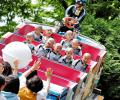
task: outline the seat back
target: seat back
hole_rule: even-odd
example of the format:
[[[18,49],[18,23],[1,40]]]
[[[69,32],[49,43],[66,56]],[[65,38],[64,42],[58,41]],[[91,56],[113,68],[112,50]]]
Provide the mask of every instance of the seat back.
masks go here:
[[[97,61],[98,59],[100,50],[91,46],[90,46],[86,44],[82,44],[82,53],[84,56],[84,53],[90,53],[92,56],[92,60]]]
[[[22,26],[22,27],[18,29],[16,33],[20,35],[25,36],[26,34],[35,30],[35,27],[31,25],[26,25]],[[46,30],[43,29],[42,32],[44,36],[46,34]]]
[[[55,40],[56,43],[60,43],[63,38],[64,40],[64,37],[60,36],[61,35],[54,33],[56,34],[52,34],[52,36]]]
[[[24,25],[24,26],[19,29],[18,29],[16,33],[20,35],[24,35],[23,36],[30,32],[34,31],[35,29],[35,27],[31,25]]]
[[[89,71],[94,69],[96,67],[97,63],[96,61],[92,61],[91,59],[91,61],[87,68],[86,69],[87,74]]]
[[[80,44],[81,46],[82,44],[82,51],[83,55],[85,53],[90,53],[92,56],[92,60],[97,61],[98,59],[100,50],[98,49],[83,43],[79,42]],[[58,34],[53,34],[52,36],[58,44],[59,43],[60,43],[62,39],[64,39],[66,38]],[[75,55],[74,56],[75,59],[82,58]]]
[[[12,34],[9,36],[3,39],[5,40],[3,41],[6,45],[7,44],[14,41],[24,42],[26,39],[23,37],[13,33],[14,34]],[[39,42],[35,41],[33,41],[32,44],[36,46],[39,45]]]
[[[66,80],[63,78],[53,75],[52,74],[51,83],[65,87],[66,87],[70,88],[71,86],[76,85],[76,83]],[[39,77],[43,80],[46,80],[46,77],[44,71],[40,71],[40,70],[37,72]]]
[[[29,66],[31,66],[35,63],[33,62],[38,60],[38,57],[33,55],[32,56],[32,60],[29,64]]]
[[[5,46],[5,44],[0,43],[0,56],[2,56],[2,50]]]
[[[4,43],[7,44],[14,41],[24,42],[26,39],[23,37],[15,34],[11,34],[10,36],[4,39]]]
[[[40,69],[44,71],[48,68],[52,68],[53,70],[53,74],[55,74],[56,75],[64,78],[75,82],[78,82],[84,73],[73,69],[65,66],[61,64],[54,62],[44,58],[42,58],[41,60],[41,64],[40,67],[41,65]]]

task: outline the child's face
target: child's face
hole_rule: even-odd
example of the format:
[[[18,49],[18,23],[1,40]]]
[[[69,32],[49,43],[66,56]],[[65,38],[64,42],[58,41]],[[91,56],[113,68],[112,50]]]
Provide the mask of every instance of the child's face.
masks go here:
[[[53,48],[53,46],[55,42],[53,41],[49,41],[47,44],[47,45],[49,48]]]
[[[52,33],[52,30],[48,30],[47,29],[46,34],[47,37],[51,37]]]
[[[53,49],[58,53],[60,53],[62,49],[62,46],[57,46]]]
[[[78,48],[79,45],[78,42],[72,42],[72,48]]]
[[[33,41],[33,37],[31,36],[26,36],[26,39],[29,43]]]
[[[76,4],[76,9],[80,11],[83,7],[82,5],[78,4]]]
[[[35,31],[36,34],[39,35],[41,34],[42,29],[36,28]]]
[[[85,63],[88,64],[90,63],[91,59],[91,57],[86,57],[84,60]]]
[[[71,51],[67,51],[66,54],[67,58],[72,58],[73,53],[72,49]]]
[[[66,39],[70,40],[73,39],[73,34],[74,33],[70,32],[66,34]]]

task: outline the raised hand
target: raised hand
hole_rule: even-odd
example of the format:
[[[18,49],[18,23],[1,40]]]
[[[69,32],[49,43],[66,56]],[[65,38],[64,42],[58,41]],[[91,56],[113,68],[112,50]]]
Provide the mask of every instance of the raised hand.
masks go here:
[[[14,64],[13,70],[13,74],[17,75],[18,73],[19,60],[15,58],[13,62]]]
[[[46,72],[45,73],[45,74],[47,78],[51,78],[53,71],[51,68],[47,68]]]
[[[13,64],[14,62],[15,67],[18,67],[20,62],[19,61],[18,59],[14,59]]]
[[[48,85],[46,89],[47,93],[48,93],[50,86],[51,77],[53,72],[54,71],[50,68],[47,68],[46,73],[45,71],[46,78],[47,76],[47,81]]]
[[[32,67],[31,66],[31,70],[38,70],[40,67],[41,62],[39,61],[35,61]]]

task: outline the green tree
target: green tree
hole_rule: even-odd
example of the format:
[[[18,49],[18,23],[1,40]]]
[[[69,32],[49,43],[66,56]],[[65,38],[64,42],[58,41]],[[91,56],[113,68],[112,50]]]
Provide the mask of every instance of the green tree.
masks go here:
[[[116,100],[120,98],[120,71],[120,1],[118,0],[88,0],[88,1],[86,5],[87,14],[81,26],[82,31],[81,34],[83,34],[94,39],[102,44],[106,47],[107,51],[106,60],[105,58],[104,68],[98,87],[102,89],[102,93],[105,97],[106,100]],[[4,33],[8,31],[9,31],[13,32],[14,28],[15,27],[17,23],[12,20],[17,16],[21,17],[25,19],[26,18],[32,21],[50,25],[54,25],[54,21],[61,21],[64,16],[64,13],[66,9],[69,5],[73,4],[74,0],[38,0],[37,4],[33,4],[32,5],[31,0],[0,0],[0,21],[4,21],[8,24],[5,26],[0,27],[0,33]],[[43,17],[49,18],[53,18],[55,20],[52,22],[47,22],[49,21],[43,19]],[[46,7],[51,6],[54,8],[53,11],[42,9],[44,8],[48,8]]]

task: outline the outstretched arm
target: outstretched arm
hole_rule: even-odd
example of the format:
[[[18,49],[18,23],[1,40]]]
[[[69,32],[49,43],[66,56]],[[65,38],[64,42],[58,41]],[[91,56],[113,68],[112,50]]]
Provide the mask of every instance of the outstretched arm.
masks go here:
[[[39,69],[40,65],[40,61],[35,61],[32,67],[22,74],[24,77],[27,77],[32,71],[37,70]]]
[[[51,68],[48,68],[46,72],[45,73],[45,74],[47,78],[47,84],[46,88],[47,94],[50,88],[50,84],[51,78],[53,71]]]
[[[17,75],[18,73],[18,69],[19,63],[18,59],[15,59],[13,63],[14,63],[13,74],[13,75]]]

